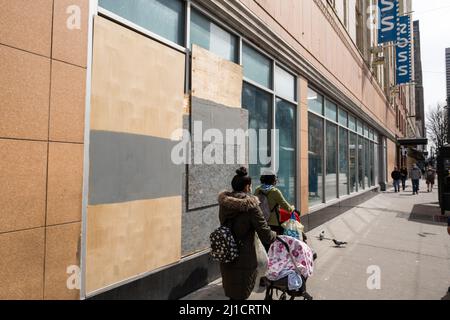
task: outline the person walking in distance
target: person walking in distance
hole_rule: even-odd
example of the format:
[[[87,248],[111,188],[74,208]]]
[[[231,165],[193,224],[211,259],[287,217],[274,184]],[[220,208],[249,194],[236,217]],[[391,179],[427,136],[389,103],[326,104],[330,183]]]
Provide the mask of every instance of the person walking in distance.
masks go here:
[[[426,176],[427,190],[428,192],[432,192],[435,183],[436,171],[430,166],[429,166],[426,172]]]
[[[402,167],[402,169],[400,171],[401,174],[402,188],[404,192],[406,188],[406,181],[408,177],[408,171],[406,167]]]
[[[411,178],[413,187],[413,195],[418,195],[419,189],[420,180],[422,177],[422,173],[420,169],[415,163],[410,173]]]
[[[395,193],[400,192],[400,188],[401,174],[397,167],[394,167],[394,169],[391,174],[391,178],[393,179],[393,183],[395,191]]]

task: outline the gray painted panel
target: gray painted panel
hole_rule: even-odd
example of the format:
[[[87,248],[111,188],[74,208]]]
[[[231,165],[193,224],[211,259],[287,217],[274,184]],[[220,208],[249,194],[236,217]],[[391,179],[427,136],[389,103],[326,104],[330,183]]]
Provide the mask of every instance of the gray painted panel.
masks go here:
[[[178,143],[165,139],[148,136],[100,131],[91,131],[90,156],[89,199],[89,205],[107,204],[174,196],[180,196],[182,191],[182,178],[183,166],[176,166],[171,160],[171,149]]]

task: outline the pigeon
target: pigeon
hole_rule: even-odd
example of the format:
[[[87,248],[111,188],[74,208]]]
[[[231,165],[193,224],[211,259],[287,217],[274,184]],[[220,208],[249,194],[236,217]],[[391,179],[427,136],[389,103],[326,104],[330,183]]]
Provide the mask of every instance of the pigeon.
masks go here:
[[[340,247],[348,244],[346,243],[348,242],[344,242],[338,241],[334,239],[332,240],[337,247]]]
[[[324,240],[325,231],[322,231],[319,236],[319,240],[322,241]]]

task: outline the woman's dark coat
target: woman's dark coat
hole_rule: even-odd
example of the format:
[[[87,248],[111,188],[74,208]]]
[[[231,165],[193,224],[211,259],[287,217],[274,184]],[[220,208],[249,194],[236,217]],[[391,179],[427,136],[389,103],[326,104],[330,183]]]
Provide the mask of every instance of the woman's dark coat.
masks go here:
[[[224,192],[219,195],[218,201],[220,206],[219,217],[221,224],[230,227],[235,238],[239,245],[239,257],[231,263],[225,264],[221,264],[222,281],[226,296],[234,300],[244,300],[249,297],[255,285],[255,281],[257,274],[257,262],[255,246],[255,230],[263,244],[271,244],[276,239],[276,234],[271,231],[260,209],[258,198],[244,193],[234,193]]]

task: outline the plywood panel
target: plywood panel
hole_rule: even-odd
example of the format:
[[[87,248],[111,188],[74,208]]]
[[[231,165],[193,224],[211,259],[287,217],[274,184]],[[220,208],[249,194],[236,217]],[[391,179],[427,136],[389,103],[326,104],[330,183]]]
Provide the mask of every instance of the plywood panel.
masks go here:
[[[243,72],[242,66],[236,64],[232,62],[223,59],[204,49],[194,45],[192,53],[192,95],[198,98],[207,100],[230,107],[241,108]]]
[[[154,136],[168,139],[176,129],[182,129],[182,122],[184,91],[185,55],[175,50],[100,17],[95,18],[94,43],[91,126],[91,130],[120,132]]]
[[[179,261],[181,257],[181,197],[171,197],[151,200],[129,202],[119,204],[92,206],[88,207],[87,236],[87,257],[86,284],[88,293],[129,278]]]

